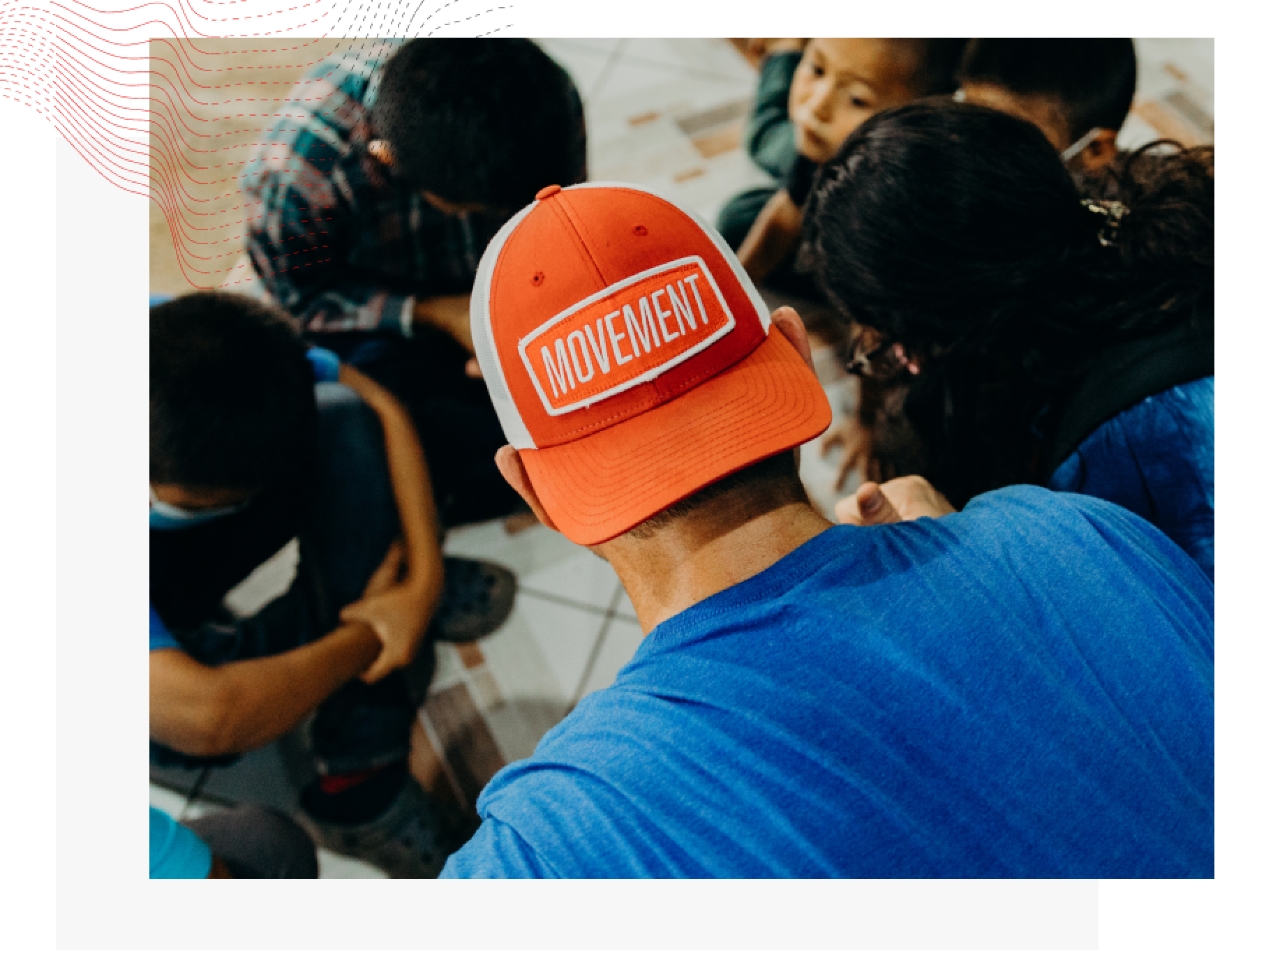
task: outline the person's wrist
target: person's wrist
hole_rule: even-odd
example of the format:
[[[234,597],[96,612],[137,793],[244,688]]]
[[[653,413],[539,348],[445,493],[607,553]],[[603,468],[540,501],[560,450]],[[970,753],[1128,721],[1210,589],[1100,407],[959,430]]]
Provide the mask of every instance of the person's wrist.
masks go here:
[[[436,561],[410,568],[403,585],[413,596],[415,601],[434,610],[443,594],[444,586],[444,570],[443,561]]]
[[[346,634],[352,637],[348,640],[354,642],[359,651],[359,668],[366,668],[374,662],[382,652],[383,644],[381,639],[372,625],[362,620],[350,619],[339,624],[339,631],[345,630]]]

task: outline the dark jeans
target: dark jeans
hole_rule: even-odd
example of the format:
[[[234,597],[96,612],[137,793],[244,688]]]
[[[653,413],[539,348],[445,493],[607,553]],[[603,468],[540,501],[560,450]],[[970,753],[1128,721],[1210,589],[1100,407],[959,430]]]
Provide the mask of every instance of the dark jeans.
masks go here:
[[[506,441],[483,380],[467,377],[464,368],[469,356],[450,336],[428,327],[411,339],[384,332],[368,335],[316,333],[308,338],[314,343],[325,346],[387,388],[400,399],[413,418],[427,460],[441,525],[451,527],[507,515],[521,508],[521,500],[499,474],[493,456]]]
[[[282,653],[325,635],[337,627],[340,608],[358,599],[400,528],[386,463],[382,425],[376,416],[353,391],[339,384],[320,384],[316,387],[319,410],[318,449],[311,498],[293,512],[272,499],[248,510],[187,530],[151,531],[152,595],[156,608],[187,653],[210,666]],[[372,685],[353,679],[320,705],[309,731],[317,772],[337,775],[407,758],[415,706],[403,671],[399,671]],[[296,577],[289,590],[249,619],[237,619],[221,608],[223,595],[296,533],[301,553]],[[152,762],[193,766],[234,761],[235,757],[192,759],[153,742]],[[434,653],[430,642],[425,642],[415,669],[431,671]],[[179,593],[163,585],[174,578],[183,584]],[[174,614],[166,615],[165,599],[173,602]]]

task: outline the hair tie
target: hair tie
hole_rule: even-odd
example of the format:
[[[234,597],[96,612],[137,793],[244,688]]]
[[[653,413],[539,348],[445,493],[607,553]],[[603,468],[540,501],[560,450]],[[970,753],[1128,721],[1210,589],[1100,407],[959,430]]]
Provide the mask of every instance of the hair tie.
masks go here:
[[[1121,219],[1129,213],[1129,207],[1117,200],[1099,200],[1087,198],[1081,201],[1082,205],[1093,214],[1098,215],[1102,220],[1102,226],[1098,232],[1098,239],[1102,246],[1108,247],[1115,246]]]

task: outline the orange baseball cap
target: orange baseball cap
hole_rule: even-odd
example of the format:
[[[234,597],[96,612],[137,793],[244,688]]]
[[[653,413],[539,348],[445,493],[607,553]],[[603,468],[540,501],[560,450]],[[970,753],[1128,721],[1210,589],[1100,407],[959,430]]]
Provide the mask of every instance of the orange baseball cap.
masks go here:
[[[591,545],[613,538],[720,478],[820,435],[831,423],[830,405],[816,377],[786,338],[771,330],[770,314],[742,267],[721,237],[697,217],[651,191],[627,185],[587,183],[565,188],[550,186],[506,224],[488,246],[479,267],[470,308],[476,356],[508,441],[519,453],[530,479],[555,527],[576,544]]]

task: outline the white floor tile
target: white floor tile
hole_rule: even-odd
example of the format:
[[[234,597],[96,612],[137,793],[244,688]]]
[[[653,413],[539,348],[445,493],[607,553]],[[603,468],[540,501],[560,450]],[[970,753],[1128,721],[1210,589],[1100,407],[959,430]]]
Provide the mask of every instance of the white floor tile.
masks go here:
[[[607,55],[614,53],[622,42],[622,39],[614,38],[576,38],[535,39],[540,45],[548,40],[553,40],[556,44],[586,49]]]
[[[579,552],[563,560],[524,575],[520,579],[520,590],[534,596],[553,596],[601,611],[607,611],[612,604],[619,582],[609,563],[583,547]]]
[[[182,816],[184,820],[194,819],[224,810],[227,806],[205,799],[198,799],[191,802],[185,809]]]
[[[150,806],[159,809],[175,819],[181,818],[186,804],[186,797],[178,793],[154,784],[150,784]]]
[[[319,869],[319,878],[387,878],[386,874],[372,865],[361,860],[337,854],[325,849],[318,849],[317,854]]]
[[[758,74],[727,40],[716,38],[629,38],[624,41],[619,53],[622,59],[637,63],[680,69],[689,73],[725,79],[754,87]]]
[[[1214,90],[1214,39],[1157,39],[1135,39],[1138,62],[1137,96],[1144,98],[1157,98],[1179,85],[1180,81],[1165,66],[1172,63],[1178,71],[1186,75],[1190,83],[1212,98]]]
[[[521,593],[517,598],[515,610],[502,629],[478,642],[505,701],[511,702],[519,700],[549,702],[567,707],[583,676],[590,654],[605,621],[603,613],[578,609]]]
[[[537,44],[569,73],[585,103],[591,98],[594,90],[610,60],[612,50],[618,46],[618,41],[602,42],[598,47],[595,43],[558,39],[538,39]]]
[[[461,527],[449,531],[443,549],[446,554],[487,560],[503,565],[521,576],[570,558],[583,550],[562,535],[539,524],[513,534],[506,533],[503,519]]]
[[[593,692],[607,687],[612,684],[619,670],[630,661],[643,638],[643,634],[638,623],[616,617],[611,623],[584,683],[579,699]]]
[[[617,59],[599,83],[587,119],[598,131],[628,124],[638,115],[651,111],[674,113],[696,111],[727,102],[752,97],[754,89],[753,83],[709,76],[680,69],[630,61],[623,56]]]
[[[442,642],[438,642],[435,647],[436,657],[435,668],[430,688],[435,691],[455,684],[464,678],[465,670],[459,659],[458,651],[453,644]]]
[[[299,557],[299,542],[295,537],[266,561],[260,565],[226,595],[224,602],[227,608],[240,617],[250,617],[265,607],[268,603],[286,592],[296,576]]]

